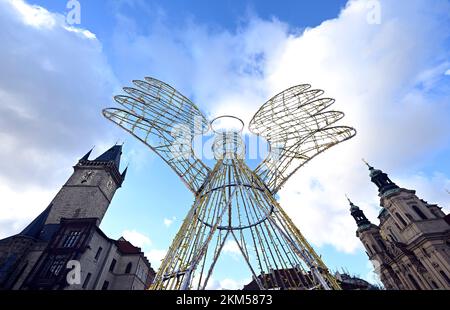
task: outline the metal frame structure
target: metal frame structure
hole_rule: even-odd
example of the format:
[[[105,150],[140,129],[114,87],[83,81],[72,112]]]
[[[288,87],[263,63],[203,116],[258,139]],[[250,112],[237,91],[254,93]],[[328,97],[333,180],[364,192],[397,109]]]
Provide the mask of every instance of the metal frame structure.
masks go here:
[[[324,111],[334,103],[334,99],[321,97],[324,91],[311,88],[310,84],[302,84],[290,88],[278,94],[265,103],[254,116],[250,122],[249,127],[250,131],[265,138],[271,147],[271,151],[268,157],[255,169],[255,173],[265,182],[274,195],[296,171],[314,157],[329,148],[353,137],[356,133],[355,129],[347,126],[331,126],[344,117],[344,113],[337,111]]]
[[[335,111],[324,112],[334,101],[329,98],[319,98],[323,92],[319,90],[311,90],[309,85],[295,86],[275,96],[263,105],[251,120],[249,127],[252,132],[263,137],[269,142],[271,149],[269,156],[253,171],[245,164],[245,144],[242,138],[242,128],[231,130],[218,130],[214,123],[220,118],[228,117],[243,122],[232,116],[224,116],[214,119],[210,124],[193,103],[170,86],[153,78],[145,78],[145,81],[133,81],[137,88],[123,88],[128,95],[115,96],[115,100],[125,109],[108,108],[103,111],[104,116],[130,133],[155,151],[180,177],[195,195],[195,201],[184,220],[157,273],[151,289],[206,289],[226,242],[235,242],[258,287],[262,289],[278,288],[283,289],[339,289],[339,285],[319,257],[275,199],[274,195],[294,172],[319,153],[355,135],[355,131],[352,127],[332,125],[343,117],[343,113]],[[192,149],[193,136],[206,133],[211,127],[216,135],[212,146],[216,162],[212,170],[194,156]]]

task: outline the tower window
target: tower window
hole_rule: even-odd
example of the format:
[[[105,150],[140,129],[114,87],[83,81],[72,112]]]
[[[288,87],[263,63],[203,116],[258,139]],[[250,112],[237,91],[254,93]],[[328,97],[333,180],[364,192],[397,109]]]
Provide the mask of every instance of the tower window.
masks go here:
[[[132,264],[133,263],[129,262],[126,267],[125,272],[127,274],[129,274],[131,272]]]
[[[86,288],[89,283],[91,277],[91,273],[88,273],[83,283],[82,288],[85,289],[86,289]]]
[[[399,221],[405,226],[407,226],[407,223],[406,222],[401,215],[397,212],[395,212],[395,214]]]
[[[413,209],[422,220],[426,220],[427,218],[421,210],[415,205],[412,206]]]
[[[439,289],[438,285],[435,283],[437,282],[431,281],[432,284],[435,289]]]
[[[412,222],[414,222],[415,221],[413,217],[408,213],[405,213],[406,217]]]
[[[439,272],[444,279],[445,279],[448,284],[450,284],[450,280],[446,273],[444,271],[440,270]]]
[[[417,290],[421,290],[420,286],[419,285],[415,279],[411,274],[408,274],[408,277],[411,282],[415,288]]]
[[[109,286],[109,281],[104,281],[104,282],[101,289],[103,290],[107,290]]]
[[[389,235],[391,242],[395,242],[393,241],[397,242],[396,237],[395,239],[394,235],[390,234]]]
[[[372,250],[366,243],[366,247],[368,256],[371,256],[372,254]]]
[[[109,271],[112,272],[113,272],[117,261],[114,259],[113,259],[110,266]]]
[[[422,248],[422,250],[423,254],[427,257],[431,257],[430,256],[426,249],[424,248]]]
[[[376,241],[378,245],[381,249],[382,250],[386,250],[386,248],[384,244],[381,240],[377,238]]]
[[[102,251],[102,247],[99,247],[95,256],[95,260],[98,260],[100,256]]]
[[[398,242],[398,240],[391,228],[389,228],[389,236],[392,242]]]
[[[51,258],[47,268],[44,271],[44,277],[47,278],[51,278],[59,275],[65,264],[65,260],[63,256],[56,256],[58,257],[53,257]]]
[[[78,218],[80,216],[81,208],[78,208],[74,211],[73,218]]]
[[[63,244],[63,247],[66,248],[70,248],[74,246],[78,241],[81,234],[81,231],[70,231],[70,232],[67,236]]]

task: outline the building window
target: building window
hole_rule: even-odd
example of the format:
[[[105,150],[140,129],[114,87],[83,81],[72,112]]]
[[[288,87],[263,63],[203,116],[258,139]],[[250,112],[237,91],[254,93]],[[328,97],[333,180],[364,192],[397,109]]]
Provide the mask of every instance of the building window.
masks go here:
[[[365,244],[365,246],[367,250],[367,252],[366,252],[368,255],[369,256],[373,255],[372,254],[372,252],[368,244]]]
[[[386,248],[384,244],[381,240],[377,238],[376,241],[378,245],[381,249],[382,251],[385,250],[386,250]]]
[[[396,241],[393,236],[392,234],[388,234],[390,240],[388,240],[392,242]]]
[[[389,228],[389,236],[391,240],[391,242],[398,242],[398,240],[391,228]]]
[[[405,226],[407,226],[407,223],[406,222],[401,215],[397,212],[395,212],[395,214],[399,221]]]
[[[129,262],[126,267],[125,272],[127,274],[129,274],[131,270],[132,266],[132,264],[133,263]]]
[[[435,289],[439,289],[438,285],[435,283],[437,282],[431,281],[432,284]]]
[[[86,289],[87,286],[89,282],[91,277],[91,273],[88,273],[83,283],[82,288],[85,289]]]
[[[411,282],[415,288],[417,290],[421,290],[421,289],[414,277],[410,274],[408,274],[408,277]]]
[[[427,218],[421,210],[415,205],[412,206],[413,209],[422,220],[426,220]]]
[[[109,271],[112,272],[114,271],[114,268],[116,264],[116,260],[114,259],[113,259],[110,266]]]
[[[405,213],[406,217],[412,222],[414,222],[415,221],[413,217],[408,213]]]
[[[372,252],[375,254],[378,252],[376,248],[373,244],[371,244]]]
[[[78,208],[74,211],[73,218],[78,218],[80,216],[81,208]]]
[[[450,280],[446,273],[445,272],[441,270],[442,271],[439,271],[441,275],[446,281],[449,285],[450,284]]]
[[[70,232],[66,237],[65,242],[64,240],[63,247],[66,248],[70,248],[74,246],[78,241],[80,237],[81,233],[81,231],[70,231]]]
[[[47,273],[47,277],[49,277],[58,276],[61,271],[64,267],[65,263],[65,261],[63,257],[56,257],[51,263]]]
[[[423,254],[427,257],[431,257],[431,256],[425,248],[422,248],[422,250]]]
[[[100,256],[102,251],[102,247],[99,247],[95,256],[95,260],[98,260]]]
[[[101,289],[102,290],[107,290],[109,286],[109,281],[104,281],[103,285]]]

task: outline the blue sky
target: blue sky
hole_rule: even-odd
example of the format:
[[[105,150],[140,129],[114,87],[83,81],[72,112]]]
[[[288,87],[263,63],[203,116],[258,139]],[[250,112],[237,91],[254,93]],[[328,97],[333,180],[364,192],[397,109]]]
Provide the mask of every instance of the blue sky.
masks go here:
[[[355,234],[355,224],[350,216],[344,194],[348,194],[375,224],[380,203],[361,158],[386,171],[399,186],[416,189],[420,197],[447,208],[450,199],[444,188],[450,189],[450,123],[450,119],[449,1],[380,1],[380,23],[368,23],[373,1],[166,1],[81,1],[81,24],[69,28],[65,21],[66,1],[21,1],[5,0],[0,2],[0,38],[6,45],[0,52],[0,140],[4,146],[0,169],[0,189],[5,207],[0,213],[0,237],[17,232],[45,207],[70,174],[72,165],[95,144],[94,156],[102,152],[117,141],[125,142],[122,165],[131,164],[126,181],[115,197],[101,226],[109,236],[117,238],[123,235],[142,246],[155,265],[170,243],[193,200],[193,196],[170,169],[148,149],[101,117],[101,108],[115,106],[111,98],[132,80],[150,76],[166,81],[192,99],[209,118],[222,114],[235,114],[247,122],[265,100],[289,86],[306,83],[325,90],[325,94],[337,99],[335,109],[346,112],[344,123],[355,127],[359,133],[354,139],[319,156],[297,173],[280,193],[280,202],[332,270],[343,268],[368,279],[370,270],[367,258]],[[222,271],[215,275],[214,287],[237,287],[248,279],[237,267],[231,274]],[[236,258],[231,250],[224,258],[225,264],[234,264]],[[11,161],[21,161],[21,165],[10,165]]]

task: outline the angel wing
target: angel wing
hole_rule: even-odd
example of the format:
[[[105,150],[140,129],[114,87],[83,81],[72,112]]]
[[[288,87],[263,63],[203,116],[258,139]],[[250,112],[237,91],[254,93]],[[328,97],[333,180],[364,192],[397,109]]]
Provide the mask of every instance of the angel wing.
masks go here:
[[[352,137],[356,134],[356,130],[347,126],[331,126],[343,117],[344,113],[337,111],[324,111],[334,103],[334,99],[321,97],[324,91],[312,89],[309,84],[302,84],[290,88],[278,94],[266,102],[255,114],[249,124],[250,131],[265,138],[269,143],[271,149],[268,156],[256,167],[255,172],[266,184],[272,193],[276,193],[289,178],[293,174],[306,163],[314,157],[329,148]]]
[[[124,87],[125,95],[114,96],[115,101],[120,104],[123,108],[108,108],[103,110],[103,115],[144,143],[168,164],[184,182],[192,192],[197,193],[209,175],[210,170],[200,159],[196,158],[192,150],[192,140],[194,136],[207,132],[210,124],[200,111],[191,101],[169,85],[153,78],[147,77],[143,80],[133,80],[134,87]]]

